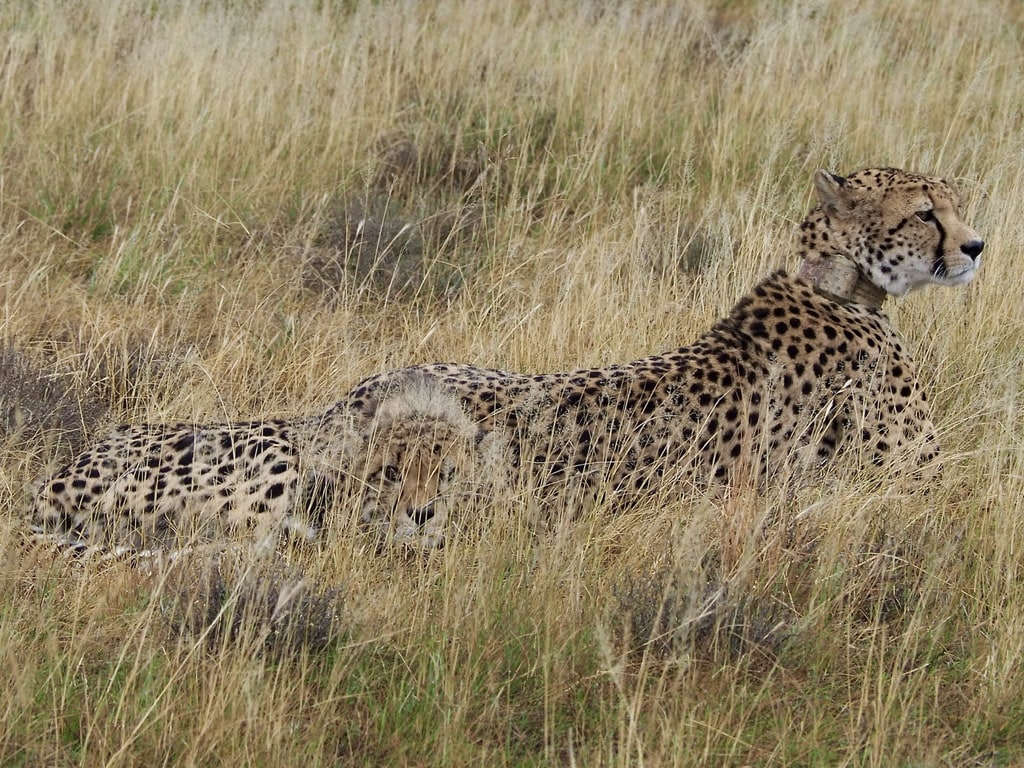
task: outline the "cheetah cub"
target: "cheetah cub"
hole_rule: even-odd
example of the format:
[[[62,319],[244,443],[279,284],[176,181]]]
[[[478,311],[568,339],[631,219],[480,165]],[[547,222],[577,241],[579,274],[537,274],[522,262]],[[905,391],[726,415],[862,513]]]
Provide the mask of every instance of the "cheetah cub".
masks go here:
[[[199,426],[191,424],[119,426],[85,452],[42,482],[34,494],[30,523],[36,539],[79,554],[132,553],[179,548],[201,542],[243,539],[265,549],[274,547],[282,535],[315,540],[335,507],[344,506],[347,493],[358,498],[360,519],[387,542],[411,548],[441,547],[457,475],[462,494],[475,474],[469,463],[476,455],[477,430],[453,397],[430,381],[412,382],[389,388],[373,406],[358,413]]]

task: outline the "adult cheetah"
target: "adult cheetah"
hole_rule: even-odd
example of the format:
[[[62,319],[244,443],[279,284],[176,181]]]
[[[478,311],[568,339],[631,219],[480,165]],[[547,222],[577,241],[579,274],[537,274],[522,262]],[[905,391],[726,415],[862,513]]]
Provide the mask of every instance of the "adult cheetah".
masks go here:
[[[657,485],[686,478],[703,484],[748,478],[760,482],[785,470],[800,470],[829,460],[840,452],[859,451],[865,460],[881,463],[908,456],[923,463],[936,452],[929,405],[910,356],[880,307],[887,295],[901,296],[925,285],[960,286],[972,281],[985,243],[960,219],[958,194],[943,179],[887,168],[861,170],[844,178],[821,169],[812,177],[818,202],[801,225],[796,254],[800,263],[796,275],[777,270],[761,282],[703,336],[687,347],[620,365],[532,376],[459,364],[419,365],[366,378],[332,409],[337,413],[358,413],[370,407],[381,389],[410,376],[434,378],[455,395],[483,433],[500,433],[507,442],[511,471],[546,489],[559,488],[618,499],[648,492]]]
[[[477,430],[453,398],[433,382],[414,378],[389,389],[354,413],[212,425],[122,425],[40,484],[34,495],[30,521],[37,540],[53,542],[70,551],[87,554],[171,549],[240,534],[264,548],[274,545],[283,533],[312,540],[325,523],[325,517],[342,494],[358,495],[361,517],[383,535],[384,539],[423,549],[439,546],[454,477],[464,482],[474,474],[465,462],[478,457]]]

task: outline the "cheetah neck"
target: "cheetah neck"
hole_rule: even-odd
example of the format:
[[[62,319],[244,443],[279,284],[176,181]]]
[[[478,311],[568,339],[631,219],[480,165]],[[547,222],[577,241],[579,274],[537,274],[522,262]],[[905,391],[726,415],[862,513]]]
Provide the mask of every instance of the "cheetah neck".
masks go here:
[[[809,282],[819,294],[842,305],[855,304],[874,309],[880,309],[887,294],[868,279],[852,259],[844,245],[847,239],[842,227],[832,221],[824,208],[820,204],[810,212],[802,224],[797,254],[803,258],[798,275]]]
[[[805,258],[799,268],[798,275],[812,284],[817,292],[836,302],[844,305],[854,303],[874,309],[880,309],[888,293],[867,279],[853,261],[840,254],[834,254],[824,258]]]

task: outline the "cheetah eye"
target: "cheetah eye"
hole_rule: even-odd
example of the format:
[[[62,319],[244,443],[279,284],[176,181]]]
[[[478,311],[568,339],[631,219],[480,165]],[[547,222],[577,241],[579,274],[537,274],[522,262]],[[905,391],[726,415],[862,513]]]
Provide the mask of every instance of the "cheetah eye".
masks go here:
[[[916,212],[916,216],[923,222],[931,222],[935,220],[935,215],[933,209],[927,209]]]
[[[399,481],[400,475],[398,467],[394,465],[386,465],[383,470],[383,475],[386,481],[394,483]]]

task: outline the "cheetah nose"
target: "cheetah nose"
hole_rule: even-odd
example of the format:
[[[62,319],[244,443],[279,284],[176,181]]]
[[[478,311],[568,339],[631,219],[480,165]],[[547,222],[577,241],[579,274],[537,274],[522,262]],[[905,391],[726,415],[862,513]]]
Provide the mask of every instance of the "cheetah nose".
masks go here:
[[[433,504],[429,504],[411,511],[410,517],[416,526],[421,527],[435,516],[435,512]]]
[[[976,260],[982,252],[984,248],[984,241],[980,239],[974,239],[961,246],[961,251],[973,260]]]

